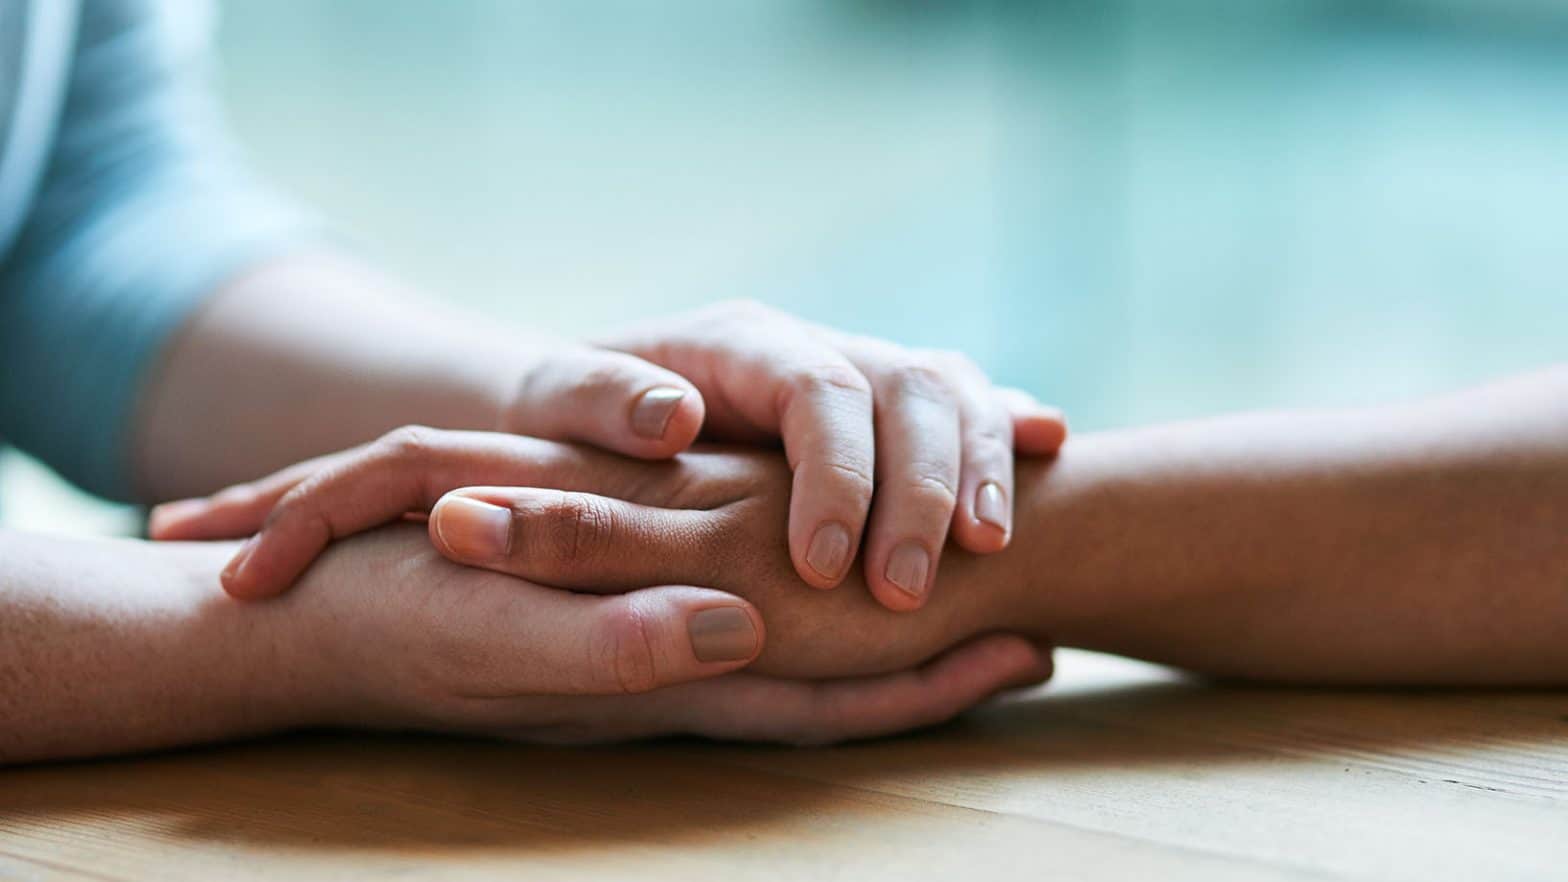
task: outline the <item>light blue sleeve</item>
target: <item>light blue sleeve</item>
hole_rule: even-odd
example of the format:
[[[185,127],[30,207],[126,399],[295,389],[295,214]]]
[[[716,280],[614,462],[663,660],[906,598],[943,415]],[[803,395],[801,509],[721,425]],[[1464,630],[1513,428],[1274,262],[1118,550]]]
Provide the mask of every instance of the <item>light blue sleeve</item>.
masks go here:
[[[0,427],[9,442],[33,454],[88,490],[116,499],[130,499],[130,429],[141,390],[167,342],[205,295],[246,266],[322,233],[316,222],[267,191],[246,169],[226,135],[208,87],[211,13],[206,3],[169,0],[84,0],[75,55],[51,161],[24,227],[0,271]]]

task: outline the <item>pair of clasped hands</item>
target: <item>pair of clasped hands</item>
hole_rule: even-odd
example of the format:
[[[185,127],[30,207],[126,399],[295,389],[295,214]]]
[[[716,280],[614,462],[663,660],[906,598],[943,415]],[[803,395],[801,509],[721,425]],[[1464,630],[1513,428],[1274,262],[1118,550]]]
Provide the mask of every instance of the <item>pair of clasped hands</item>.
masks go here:
[[[757,305],[729,305],[634,330],[611,340],[558,350],[531,361],[491,432],[405,427],[363,446],[313,459],[207,498],[167,503],[152,512],[150,535],[161,540],[245,539],[221,575],[224,590],[259,616],[291,615],[276,650],[277,676],[322,685],[320,723],[479,732],[544,741],[599,741],[664,734],[812,743],[878,735],[939,722],[1002,690],[1042,682],[1051,673],[1049,648],[1017,635],[917,626],[950,537],[967,554],[1002,552],[1012,536],[1014,456],[1054,456],[1067,433],[1061,415],[1016,390],[995,387],[968,359],[833,332]]]

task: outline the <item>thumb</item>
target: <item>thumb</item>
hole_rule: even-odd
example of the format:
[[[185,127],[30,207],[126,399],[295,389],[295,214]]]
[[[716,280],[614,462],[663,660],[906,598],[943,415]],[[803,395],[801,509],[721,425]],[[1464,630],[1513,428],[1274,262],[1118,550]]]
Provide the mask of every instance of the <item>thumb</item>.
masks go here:
[[[509,694],[632,694],[727,673],[748,665],[761,651],[765,635],[761,615],[743,599],[717,590],[688,586],[659,586],[607,597],[575,594],[506,578],[508,599],[520,605],[514,614],[486,603],[470,608],[476,614],[466,629],[479,658],[491,660],[488,671],[474,670],[475,679],[491,681],[497,692]]]
[[[704,402],[698,390],[681,375],[627,353],[575,346],[550,355],[530,368],[525,374],[499,428],[505,432],[588,443],[632,457],[663,459],[684,450],[696,439],[704,419]]]

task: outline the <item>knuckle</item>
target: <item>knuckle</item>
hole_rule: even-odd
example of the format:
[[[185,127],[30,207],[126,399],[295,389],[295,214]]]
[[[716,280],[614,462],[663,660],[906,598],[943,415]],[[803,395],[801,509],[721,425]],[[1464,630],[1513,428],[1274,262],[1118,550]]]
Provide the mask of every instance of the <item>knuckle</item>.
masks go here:
[[[583,565],[597,560],[613,541],[613,517],[608,506],[602,502],[581,494],[562,493],[545,506],[544,516],[547,527],[542,534],[547,546],[541,551],[551,560],[562,565]]]
[[[271,528],[281,523],[296,524],[303,521],[324,520],[319,501],[322,494],[326,492],[329,475],[319,474],[304,481],[287,491],[276,503],[263,521],[263,529]]]
[[[921,360],[904,363],[895,369],[891,381],[896,394],[905,399],[918,399],[946,405],[952,403],[952,392],[946,375],[940,367],[933,363]]]
[[[972,416],[964,421],[964,437],[973,443],[995,443],[1010,447],[1013,433],[1013,426],[1010,413],[1004,408],[993,404],[978,407]]]
[[[869,499],[874,491],[874,480],[871,467],[858,461],[843,459],[832,459],[825,463],[825,467],[846,492]]]
[[[438,430],[419,425],[405,425],[383,435],[376,443],[380,453],[386,457],[399,462],[416,462],[425,459],[437,443]]]
[[[945,474],[927,470],[916,472],[911,478],[906,488],[907,495],[918,504],[951,509],[956,506],[957,494],[955,482]]]
[[[976,453],[1002,455],[1009,455],[1012,447],[1012,437],[1011,426],[990,421],[966,427],[965,440],[966,446]]]
[[[848,363],[829,363],[807,366],[797,371],[788,384],[797,394],[814,397],[829,395],[849,395],[869,400],[872,390],[869,382],[863,374]]]
[[[621,602],[613,605],[602,619],[598,635],[590,650],[593,669],[600,672],[610,690],[624,694],[637,694],[651,691],[658,686],[658,673],[646,615],[634,602]]]

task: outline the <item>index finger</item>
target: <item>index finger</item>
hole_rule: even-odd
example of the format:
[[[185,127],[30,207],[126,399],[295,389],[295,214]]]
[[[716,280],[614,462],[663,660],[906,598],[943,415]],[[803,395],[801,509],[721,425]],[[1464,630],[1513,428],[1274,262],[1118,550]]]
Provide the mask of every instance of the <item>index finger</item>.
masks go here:
[[[802,369],[778,377],[781,391],[778,397],[779,430],[793,474],[788,526],[791,559],[803,579],[816,588],[833,588],[844,578],[857,550],[872,503],[875,452],[870,383],[845,360],[840,364]]]
[[[628,351],[680,373],[702,390],[708,409],[708,425],[722,435],[751,439],[767,434],[781,438],[793,476],[788,528],[789,552],[796,571],[808,584],[822,589],[836,586],[846,575],[858,549],[871,506],[875,458],[872,387],[868,379],[841,352],[790,325],[764,328],[743,321],[726,327],[724,335],[673,344],[664,338],[617,344]]]
[[[546,441],[492,433],[449,431],[406,426],[359,450],[356,455],[338,459],[293,486],[279,500],[259,532],[243,546],[221,576],[225,591],[239,599],[260,599],[285,591],[330,542],[386,522],[410,512],[427,512],[446,491],[477,483],[518,484],[617,495],[637,481],[646,484],[649,469],[661,469],[673,476],[682,468],[679,464],[637,463]]]

